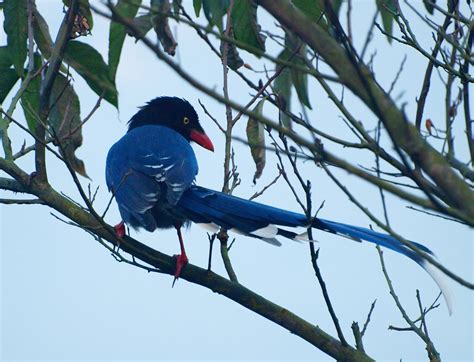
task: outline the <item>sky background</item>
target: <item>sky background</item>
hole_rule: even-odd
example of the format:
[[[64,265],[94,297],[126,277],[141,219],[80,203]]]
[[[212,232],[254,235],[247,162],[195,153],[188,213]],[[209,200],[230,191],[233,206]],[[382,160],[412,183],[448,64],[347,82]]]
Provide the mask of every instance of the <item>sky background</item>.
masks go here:
[[[4,360],[228,360],[318,360],[330,358],[300,338],[233,302],[202,287],[180,280],[172,290],[172,276],[152,274],[116,261],[110,253],[87,234],[52,217],[55,212],[43,206],[0,206],[1,313],[0,358]],[[105,102],[83,129],[84,143],[77,153],[85,162],[92,188],[100,187],[95,207],[102,212],[110,198],[105,185],[104,169],[107,150],[126,132],[126,121],[147,101],[159,95],[176,95],[187,99],[195,106],[203,126],[215,145],[214,154],[195,146],[200,166],[197,184],[216,189],[222,188],[224,138],[198,105],[199,98],[216,118],[224,120],[224,107],[189,86],[148,50],[129,39],[125,44],[117,78],[120,112]],[[321,269],[346,338],[353,344],[350,326],[354,320],[363,325],[372,301],[378,301],[364,340],[365,350],[376,360],[427,360],[424,345],[413,333],[387,331],[388,325],[405,326],[390,296],[381,271],[378,255],[372,244],[361,244],[318,232]],[[250,289],[319,326],[332,335],[336,335],[311,266],[308,246],[285,240],[280,248],[239,235],[230,255],[240,282]],[[474,258],[472,229],[407,209],[407,203],[386,194],[392,228],[407,238],[420,242],[431,248],[445,265],[469,281],[474,280],[473,264]],[[444,301],[428,318],[430,335],[442,358],[448,360],[473,360],[473,292],[449,280],[455,300],[453,316],[449,317]],[[409,49],[390,44],[377,32],[369,53],[375,50],[374,71],[383,87],[389,87],[405,54],[409,56],[394,92],[398,104],[406,103],[406,112],[412,120],[427,61]],[[411,316],[417,316],[416,289],[420,289],[424,304],[430,304],[439,292],[437,286],[421,268],[406,257],[387,251],[384,255],[395,289]],[[319,217],[364,226],[371,223],[325,175],[324,171],[304,163],[300,169],[313,184],[313,202],[316,208],[323,200],[325,205]],[[221,93],[222,87],[222,68],[218,59],[208,51],[192,30],[181,24],[177,29],[178,58],[185,69]],[[252,185],[254,166],[247,146],[235,143],[236,159],[242,182],[234,194],[248,198],[277,175],[275,156],[267,155],[267,166],[256,187]],[[340,115],[314,81],[309,82],[313,109],[309,117],[320,129],[351,139]],[[382,217],[382,210],[379,195],[373,187],[343,172],[333,170],[371,211]],[[206,231],[195,226],[184,233],[188,257],[192,263],[203,267],[207,266],[208,244]],[[132,236],[167,254],[175,254],[179,249],[174,231],[132,232]],[[356,48],[361,48],[369,22],[375,10],[372,2],[357,1],[353,11]],[[56,189],[78,200],[78,195],[64,166],[53,157],[48,157],[50,181]],[[286,184],[281,180],[257,201],[295,211],[299,209]],[[444,122],[444,94],[440,81],[434,81],[424,114],[440,125]],[[37,0],[39,9],[48,22],[53,39],[63,15],[61,1]],[[93,36],[78,39],[93,45],[107,58],[108,22],[96,15]],[[83,118],[92,108],[98,98],[76,74],[74,85],[80,98]],[[230,72],[230,97],[245,105],[252,96],[242,82]],[[346,91],[345,104],[362,121],[375,126],[377,120]],[[341,149],[325,142],[326,146],[343,158],[370,166],[375,165],[371,156]],[[421,43],[431,46],[431,34],[412,19]],[[28,136],[11,127],[10,133],[17,151]],[[213,271],[225,275],[218,249],[214,246]],[[259,20],[265,29],[274,29],[274,21],[260,9]],[[244,61],[262,71],[264,62],[243,52]],[[112,225],[119,221],[118,211],[114,203],[106,218]],[[246,121],[244,117],[236,126],[236,135],[244,136]],[[27,170],[33,170],[31,157],[19,162]],[[265,74],[243,71],[256,81]],[[460,147],[457,152],[462,160],[467,150]],[[0,32],[0,45],[6,42],[3,28]],[[267,106],[266,115],[276,117],[276,113]],[[267,46],[270,53],[276,49],[268,39]],[[456,130],[456,137],[465,137],[461,128]],[[11,195],[0,191],[1,198]],[[15,117],[23,119],[19,109]]]

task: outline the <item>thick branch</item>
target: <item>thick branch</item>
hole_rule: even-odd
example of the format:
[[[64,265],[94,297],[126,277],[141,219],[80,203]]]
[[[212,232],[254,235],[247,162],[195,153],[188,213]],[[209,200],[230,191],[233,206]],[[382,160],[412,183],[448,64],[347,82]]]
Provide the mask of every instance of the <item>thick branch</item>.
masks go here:
[[[337,360],[360,361],[371,361],[372,359],[365,354],[349,346],[343,347],[339,341],[322,330],[286,309],[268,300],[239,284],[228,280],[214,273],[202,268],[189,264],[182,271],[181,278],[208,288],[217,293],[221,294],[283,327],[302,338]],[[0,168],[18,181],[27,192],[36,196],[42,200],[49,206],[53,208],[88,231],[114,244],[119,244],[121,249],[138,259],[161,270],[165,273],[173,275],[175,267],[175,259],[151,248],[126,235],[123,239],[117,240],[113,227],[103,223],[85,210],[64,197],[49,186],[39,182],[36,178],[32,178],[13,163],[0,158]]]
[[[339,165],[350,165],[351,167],[345,169],[352,173],[357,168],[353,165],[339,159],[325,150],[324,155],[320,154],[321,148],[319,144],[309,141],[302,136],[295,132],[292,132],[278,123],[266,117],[244,107],[230,99],[227,99],[218,93],[213,89],[200,82],[184,69],[167,57],[157,45],[146,37],[140,37],[142,42],[154,52],[158,58],[171,67],[174,71],[191,85],[201,91],[223,104],[229,105],[238,111],[246,115],[256,119],[260,122],[280,132],[301,146],[306,148],[323,160],[327,160],[330,155],[333,161],[339,160],[339,163],[328,161],[340,167],[343,167]],[[357,172],[356,175],[389,191],[402,198],[406,199],[423,207],[442,212],[460,219],[470,225],[474,225],[474,216],[470,217],[456,210],[452,210],[449,208],[443,208],[442,210],[430,201],[406,193],[399,189],[387,184],[376,177],[366,173]],[[114,19],[128,28],[130,32],[138,37],[142,33],[131,22],[124,18],[111,7],[112,15]],[[92,7],[95,12],[106,17],[112,16],[96,8]]]
[[[0,177],[0,188],[1,190],[5,190],[17,193],[27,193],[27,190],[18,182],[16,180],[2,177]]]
[[[451,205],[459,209],[467,215],[470,219],[474,220],[474,193],[466,184],[451,168],[446,159],[423,139],[415,126],[408,122],[403,113],[376,82],[369,70],[347,51],[321,27],[314,23],[286,0],[259,0],[258,3],[274,16],[283,25],[289,28],[304,40],[314,51],[322,56],[338,75],[343,83],[371,109],[383,122],[395,144],[410,155],[413,161],[421,167],[435,182],[449,198]]]

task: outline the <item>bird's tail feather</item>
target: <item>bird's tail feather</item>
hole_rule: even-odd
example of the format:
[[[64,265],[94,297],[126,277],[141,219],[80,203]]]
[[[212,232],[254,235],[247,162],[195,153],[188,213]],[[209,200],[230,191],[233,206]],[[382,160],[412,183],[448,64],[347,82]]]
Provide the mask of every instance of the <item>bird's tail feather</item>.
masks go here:
[[[276,238],[280,236],[297,241],[309,241],[306,233],[299,234],[281,227],[309,227],[307,216],[240,198],[198,186],[192,186],[182,196],[177,206],[186,217],[198,224],[203,224],[216,230],[220,227],[227,230],[231,230],[261,239],[274,245],[282,245]],[[317,229],[355,240],[359,242],[363,240],[382,246],[402,254],[408,257],[416,262],[427,271],[440,288],[446,300],[450,314],[452,310],[451,294],[440,277],[440,273],[420,255],[392,236],[361,227],[340,223],[319,218],[315,218],[312,222],[311,226]],[[410,242],[423,252],[433,255],[432,251],[423,245],[415,242]]]
[[[306,233],[299,234],[293,231],[287,230],[281,227],[309,227],[309,222],[305,215],[300,214],[262,204],[212,190],[197,186],[191,186],[183,195],[178,205],[183,213],[195,223],[210,224],[229,230],[233,229],[241,233],[260,238],[274,238],[280,236],[290,239],[301,241],[309,241]],[[365,228],[317,218],[311,222],[314,228],[361,242],[363,240],[385,247],[407,256],[419,263],[422,258],[416,253],[392,236]],[[420,250],[429,254],[433,254],[430,249],[418,243],[412,242]]]

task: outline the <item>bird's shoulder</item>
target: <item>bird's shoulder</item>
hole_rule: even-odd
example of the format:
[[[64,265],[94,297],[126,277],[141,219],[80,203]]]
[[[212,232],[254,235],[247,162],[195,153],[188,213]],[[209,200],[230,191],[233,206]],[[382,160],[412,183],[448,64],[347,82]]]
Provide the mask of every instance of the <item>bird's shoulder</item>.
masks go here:
[[[183,191],[191,185],[198,172],[198,164],[193,149],[187,140],[180,134],[167,127],[151,125],[138,127],[130,131],[112,146],[107,157],[106,174],[107,183],[110,189],[121,180],[124,174],[131,172],[136,173],[145,177],[150,177],[159,182],[165,182],[169,187],[168,193],[173,193],[171,198],[175,203]]]

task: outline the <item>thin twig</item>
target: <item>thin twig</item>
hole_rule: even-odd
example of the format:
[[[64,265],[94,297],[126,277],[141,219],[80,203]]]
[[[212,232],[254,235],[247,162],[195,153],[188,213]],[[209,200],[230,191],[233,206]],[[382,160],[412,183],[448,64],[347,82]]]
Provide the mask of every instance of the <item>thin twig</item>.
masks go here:
[[[370,322],[371,316],[374,310],[376,303],[377,300],[374,300],[374,301],[371,305],[370,309],[365,322],[363,328],[361,332],[361,334],[363,337],[365,333]]]
[[[378,244],[376,247],[379,254],[380,261],[383,273],[389,289],[391,295],[404,319],[410,327],[410,329],[418,335],[426,344],[430,361],[440,361],[440,357],[434,346],[432,342],[426,334],[419,328],[415,324],[410,318],[405,310],[402,305],[394,289],[386,268],[383,256],[383,252]]]
[[[251,200],[252,200],[260,196],[268,189],[277,182],[280,177],[282,176],[282,172],[280,168],[279,172],[275,178],[268,184],[262,188],[262,190],[256,192],[248,199]]]
[[[220,249],[223,262],[228,275],[230,280],[234,282],[238,283],[238,279],[231,263],[228,253],[229,249],[227,245],[228,240],[228,236],[227,231],[223,230],[222,230],[216,235],[219,240],[221,244],[221,248]]]

